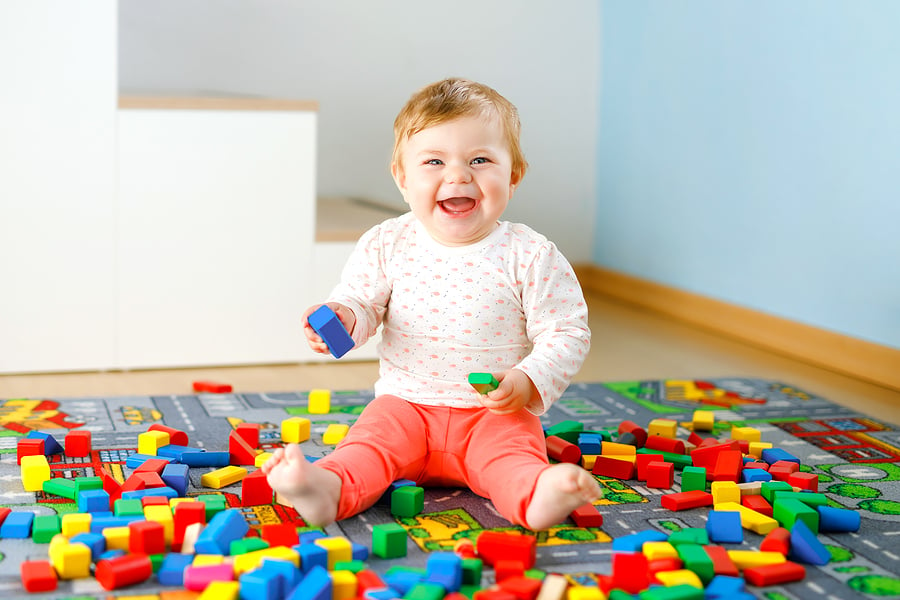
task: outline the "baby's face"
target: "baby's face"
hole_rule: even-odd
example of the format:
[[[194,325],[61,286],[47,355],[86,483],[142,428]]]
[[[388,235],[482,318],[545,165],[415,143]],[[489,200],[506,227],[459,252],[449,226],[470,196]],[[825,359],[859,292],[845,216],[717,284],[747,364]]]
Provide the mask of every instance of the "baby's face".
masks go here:
[[[448,247],[472,244],[488,236],[493,231],[515,189],[511,179],[511,158],[498,120],[472,116],[461,118],[427,128],[413,135],[401,148],[400,163],[393,168],[394,178],[412,212],[436,241]]]

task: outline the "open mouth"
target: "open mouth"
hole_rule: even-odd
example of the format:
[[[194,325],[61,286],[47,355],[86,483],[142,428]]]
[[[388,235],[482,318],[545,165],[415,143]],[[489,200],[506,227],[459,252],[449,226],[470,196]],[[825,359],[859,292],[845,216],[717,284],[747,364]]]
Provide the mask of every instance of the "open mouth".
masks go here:
[[[449,198],[438,202],[438,204],[445,213],[452,215],[463,215],[473,210],[477,205],[477,201],[473,199],[460,197],[458,198]]]

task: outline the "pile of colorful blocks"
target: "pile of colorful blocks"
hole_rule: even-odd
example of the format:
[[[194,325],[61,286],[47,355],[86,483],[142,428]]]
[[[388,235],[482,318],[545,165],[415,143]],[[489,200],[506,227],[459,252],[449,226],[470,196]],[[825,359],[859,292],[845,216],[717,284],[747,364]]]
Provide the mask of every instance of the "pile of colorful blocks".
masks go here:
[[[804,564],[821,565],[830,561],[829,551],[817,538],[817,533],[855,531],[861,526],[858,512],[829,505],[814,475],[801,471],[798,458],[761,440],[758,429],[733,427],[727,440],[699,434],[716,426],[710,411],[696,411],[687,440],[678,439],[679,423],[662,419],[653,420],[646,429],[626,420],[612,431],[586,431],[580,422],[566,421],[546,430],[548,455],[554,460],[581,464],[602,479],[638,480],[648,487],[674,489],[676,471],[680,471],[680,490],[661,496],[662,507],[675,511],[709,507],[706,528],[688,528],[669,534],[651,529],[613,540],[611,574],[596,574],[597,586],[578,585],[564,577],[535,570],[536,537],[528,534],[484,531],[474,540],[460,539],[453,552],[432,552],[424,569],[393,566],[381,575],[368,568],[369,556],[385,559],[406,557],[408,534],[399,523],[373,525],[371,548],[315,530],[300,530],[292,523],[263,525],[256,537],[239,509],[227,507],[223,495],[205,494],[188,497],[190,468],[213,469],[201,475],[202,486],[215,489],[241,482],[241,506],[270,504],[277,500],[261,471],[244,468],[263,464],[268,455],[259,449],[259,425],[243,423],[230,433],[228,451],[208,451],[190,446],[186,433],[156,423],[139,436],[137,451],[125,463],[133,472],[121,483],[102,469],[98,477],[52,478],[47,457],[63,452],[74,457],[90,453],[90,432],[74,431],[65,436],[65,449],[51,435],[34,431],[19,441],[18,454],[24,489],[58,495],[76,502],[79,511],[59,517],[0,509],[0,535],[48,543],[48,560],[25,561],[21,567],[23,587],[30,592],[55,591],[59,579],[95,578],[106,591],[150,581],[198,592],[201,598],[239,598],[323,600],[408,598],[412,600],[549,600],[750,598],[745,585],[765,586],[796,582],[805,576]],[[406,480],[396,482],[386,496],[396,517],[414,516],[423,510],[423,489]],[[299,443],[310,439],[310,420],[295,416],[282,422],[282,442]],[[600,527],[604,520],[595,505],[585,505],[570,515],[577,526]],[[310,413],[328,413],[330,399],[326,390],[310,395]],[[727,548],[743,543],[745,529],[764,536],[758,550]],[[326,443],[338,443],[346,432],[346,426],[325,431]],[[484,566],[491,567],[492,585],[484,588]]]

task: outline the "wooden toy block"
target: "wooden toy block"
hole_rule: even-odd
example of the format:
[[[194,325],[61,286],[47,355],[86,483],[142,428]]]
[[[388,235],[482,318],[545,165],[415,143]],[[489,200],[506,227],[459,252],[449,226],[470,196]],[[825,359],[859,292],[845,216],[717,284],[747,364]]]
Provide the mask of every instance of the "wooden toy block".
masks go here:
[[[649,586],[649,577],[647,569],[647,558],[640,552],[632,554],[616,553],[612,554],[612,579],[614,587],[619,588],[630,594],[638,594]]]
[[[63,448],[52,434],[31,430],[26,436],[26,438],[35,439],[40,439],[44,441],[43,451],[44,455],[49,457],[57,454],[61,454],[65,453]]]
[[[768,517],[773,517],[773,509],[771,504],[761,495],[743,495],[741,498],[741,504],[746,507]]]
[[[205,487],[216,489],[220,489],[238,482],[244,479],[248,472],[247,469],[235,466],[227,466],[205,474],[201,475],[201,485]]]
[[[770,482],[763,482],[761,486],[761,495],[770,503],[774,502],[776,493],[782,491],[792,492],[794,488],[784,481],[772,481]]]
[[[110,495],[105,490],[86,490],[78,493],[77,504],[80,512],[87,513],[92,513],[109,511],[111,507]]]
[[[819,529],[819,514],[816,510],[800,500],[792,498],[784,498],[776,496],[773,506],[773,518],[783,527],[789,529],[793,529],[795,523],[802,520],[813,532],[818,533]]]
[[[220,564],[199,566],[189,565],[184,572],[184,579],[183,586],[188,590],[200,592],[204,591],[214,582],[232,582],[235,574],[232,565],[225,563]]]
[[[426,582],[432,584],[440,584],[444,589],[444,593],[459,591],[462,584],[462,558],[451,552],[444,552],[438,551],[430,554],[427,559],[426,564]],[[504,573],[497,574],[497,569],[495,564],[495,579],[498,583],[502,578]]]
[[[761,434],[758,429],[751,427],[732,427],[731,434],[731,438],[734,440],[744,440],[750,442],[761,442]]]
[[[244,477],[241,488],[241,505],[244,507],[262,505],[268,505],[273,503],[274,493],[265,475],[260,469]]]
[[[211,581],[203,591],[197,598],[197,600],[238,600],[240,596],[241,584],[237,581]]]
[[[261,427],[259,424],[251,423],[241,423],[236,426],[234,430],[237,434],[247,442],[247,444],[253,448],[259,448],[260,432]]]
[[[261,538],[269,543],[270,547],[281,546],[291,547],[299,543],[299,539],[296,526],[290,523],[276,523],[274,524],[265,524],[261,527],[260,532]]]
[[[582,454],[580,465],[586,470],[591,471],[596,463],[596,460],[599,455]]]
[[[311,427],[311,423],[309,419],[302,417],[292,417],[281,421],[281,435],[283,443],[301,443],[310,439]]]
[[[41,454],[39,455],[29,455],[21,457],[21,478],[25,491],[41,491],[44,482],[51,480],[51,474],[49,464],[45,455]]]
[[[681,492],[663,495],[660,499],[662,507],[672,511],[677,511],[700,507],[713,505],[713,495],[707,492],[697,490],[695,491]]]
[[[786,560],[785,562],[748,568],[743,572],[745,580],[754,586],[763,587],[778,585],[799,581],[805,578],[805,568],[801,565]]]
[[[102,534],[105,540],[107,550],[117,550],[128,551],[130,544],[130,531],[129,526],[106,527],[102,530]]]
[[[600,454],[607,456],[636,456],[636,452],[637,448],[635,446],[616,442],[602,441]]]
[[[606,596],[599,588],[594,586],[575,585],[568,589],[567,596],[568,600],[605,600]],[[500,600],[500,598],[496,598],[493,600]],[[483,600],[480,597],[479,600]]]
[[[336,563],[348,561],[352,560],[352,545],[350,541],[343,537],[333,536],[319,538],[314,540],[314,544],[325,549],[328,553],[328,569],[333,570]]]
[[[198,392],[212,393],[221,394],[233,392],[233,386],[230,384],[206,380],[202,380],[198,381],[192,381],[192,387],[193,391]]]
[[[290,596],[291,600],[332,600],[333,594],[333,587],[331,578],[327,570],[319,565],[313,565],[305,574]]]
[[[263,451],[258,454],[257,455],[254,462],[254,466],[258,468],[262,467],[274,454],[267,452]]]
[[[751,442],[748,447],[748,453],[749,455],[761,460],[763,450],[768,449],[773,447],[772,443],[768,442]]]
[[[503,579],[499,584],[500,589],[511,594],[518,600],[535,600],[540,592],[542,585],[541,580],[524,576],[514,576]]]
[[[386,523],[373,526],[372,535],[372,550],[374,555],[384,559],[405,557],[407,554],[407,542],[408,538],[406,529],[396,523]]]
[[[780,448],[770,448],[768,449],[764,449],[761,454],[761,459],[771,465],[779,461],[791,462],[800,465],[800,460],[795,456]]]
[[[31,536],[33,522],[35,515],[33,512],[20,512],[17,511],[8,513],[0,528],[0,538],[7,538],[24,539]]]
[[[229,552],[231,556],[245,554],[259,550],[266,549],[270,547],[268,542],[259,538],[252,538],[248,537],[232,541],[229,547]]]
[[[774,519],[761,514],[735,502],[714,503],[715,510],[726,511],[736,511],[740,513],[742,527],[750,530],[760,535],[766,535],[780,524]]]
[[[740,481],[740,473],[743,465],[741,452],[732,450],[726,450],[718,453],[713,467],[710,474],[712,481],[731,481],[737,483]]]
[[[587,503],[575,509],[569,516],[578,527],[601,527],[603,523],[603,515],[599,513],[596,507],[592,503]]]
[[[113,504],[113,512],[115,516],[137,516],[142,517],[144,516],[142,500],[134,499],[118,499]]]
[[[514,533],[483,531],[476,540],[476,547],[478,555],[489,565],[493,565],[499,560],[507,559],[521,561],[525,568],[530,569],[534,566],[536,558],[536,537]]]
[[[90,430],[73,430],[66,434],[64,439],[65,447],[65,454],[70,457],[85,457],[89,456],[92,448],[92,435]]]
[[[329,414],[331,407],[331,392],[327,389],[312,389],[308,395],[308,405],[307,409],[310,414]]]
[[[676,454],[685,454],[686,450],[684,442],[673,437],[669,437],[656,434],[658,435],[649,435],[644,447],[649,450],[656,450]]]
[[[681,585],[685,585],[702,590],[704,586],[697,574],[690,570],[686,569],[680,569],[678,570],[660,572],[656,573],[656,579],[665,587],[670,588]]]
[[[819,514],[819,531],[824,532],[855,532],[859,530],[861,523],[861,519],[860,515],[857,511],[827,506],[817,506],[816,509]]]
[[[183,431],[157,423],[153,423],[148,427],[148,431],[156,431],[168,433],[170,437],[170,444],[185,447],[189,447],[189,439],[187,434]]]
[[[191,563],[193,557],[188,555],[168,553],[156,573],[159,584],[166,586],[183,586],[183,572]]]
[[[165,485],[175,490],[179,496],[185,496],[189,488],[189,466],[182,464],[166,464],[161,473],[161,478]]]
[[[223,564],[225,561],[225,557],[221,555],[216,555],[196,554],[191,564],[194,566],[202,566]]]
[[[740,512],[713,510],[708,513],[706,527],[707,532],[711,541],[717,543],[742,543],[744,538]]]
[[[44,456],[44,450],[45,442],[43,439],[29,438],[20,438],[17,442],[17,464],[21,465],[21,461],[24,456]]]
[[[622,438],[623,435],[628,434],[633,437],[633,445],[637,448],[643,448],[646,442],[648,435],[646,430],[631,421],[627,420],[621,422],[617,429],[619,443],[626,443]],[[632,442],[632,439],[628,437],[628,443]]]
[[[144,507],[144,515],[146,519],[158,522],[163,525],[165,538],[167,544],[171,545],[174,538],[174,515],[169,505],[150,505]]]
[[[671,533],[668,538],[669,543],[679,551],[679,556],[682,556],[682,554],[680,546],[685,545],[696,546],[709,544],[709,539],[708,534],[705,528],[693,527],[684,527]]]
[[[763,469],[747,468],[746,465],[740,472],[741,483],[772,481],[772,475],[768,473],[768,471]]]
[[[813,492],[817,492],[819,479],[817,474],[802,472],[794,472],[787,477],[787,483],[793,487],[795,487]]]
[[[285,581],[274,573],[265,571],[261,569],[256,570],[244,573],[239,576],[238,588],[239,594],[245,598],[272,599],[285,597]]]
[[[703,446],[699,446],[690,452],[691,461],[693,466],[702,467],[707,469],[708,477],[711,477],[711,471],[715,466],[715,462],[719,453],[728,450],[739,450],[739,444],[735,441],[723,443],[716,443],[714,439],[709,445]]]
[[[693,431],[713,431],[715,422],[715,414],[713,411],[705,410],[697,410],[693,412],[692,421]]]
[[[69,513],[62,515],[61,522],[61,532],[66,538],[71,538],[79,534],[89,532],[92,518],[92,514],[79,512],[77,513]]]
[[[171,460],[166,458],[162,458],[158,457],[149,457],[142,461],[138,466],[134,467],[133,473],[156,473],[157,475],[161,475],[166,466],[171,464]]]
[[[480,394],[484,395],[498,388],[499,384],[498,380],[490,373],[470,373],[468,376],[468,383]]]
[[[545,441],[548,456],[552,459],[561,462],[575,464],[579,464],[582,454],[581,449],[575,444],[569,442],[558,436],[546,436]]]
[[[704,545],[703,547],[710,560],[712,561],[714,574],[717,576],[722,576],[739,577],[739,571],[737,567],[728,555],[728,551],[723,546],[713,545]]]
[[[632,479],[635,475],[635,463],[625,457],[605,456],[602,455],[597,457],[591,472],[596,475],[624,480]]]
[[[727,502],[731,502],[740,503],[742,497],[741,490],[734,481],[713,481],[710,486],[713,497],[716,504]]]
[[[54,477],[42,483],[42,491],[47,494],[51,494],[73,500],[75,500],[77,493],[77,487],[74,480],[66,479],[59,477]]]
[[[789,557],[793,560],[808,564],[819,565],[823,565],[828,564],[831,560],[831,554],[827,547],[819,541],[815,533],[811,531],[804,521],[798,520],[794,524],[790,531],[790,544]]]
[[[694,490],[705,491],[707,478],[706,477],[706,469],[699,467],[688,466],[683,468],[681,476],[681,491],[692,491]]]
[[[167,549],[165,537],[165,529],[162,523],[155,521],[148,521],[136,521],[129,524],[129,542],[128,551],[133,554],[137,553],[148,554],[158,554],[165,553]]]
[[[564,576],[556,574],[548,574],[544,579],[542,583],[541,588],[536,600],[565,600],[567,590],[569,586],[567,579]]]
[[[666,558],[678,558],[678,553],[675,547],[667,541],[651,541],[643,544],[641,551],[646,557],[650,561]]]
[[[355,346],[351,337],[333,310],[326,305],[322,305],[307,318],[308,323],[324,342],[333,356],[339,359]]]
[[[36,515],[33,520],[32,525],[32,538],[35,543],[49,543],[53,537],[61,532],[61,521],[59,515],[55,514],[49,515]]]
[[[256,455],[258,454],[258,450],[252,446],[236,431],[229,432],[229,461],[231,465],[240,465],[251,466],[255,464]]]
[[[647,431],[648,435],[648,439],[653,436],[661,436],[671,438],[675,438],[677,435],[677,422],[673,420],[656,418],[658,419],[652,419],[648,425]]]
[[[327,426],[326,430],[323,434],[322,441],[324,445],[336,445],[342,441],[349,431],[349,425],[340,423],[332,423]]]
[[[602,453],[603,443],[601,435],[594,433],[578,433],[577,445],[582,454],[582,457],[586,455],[598,455]],[[636,450],[631,446],[632,451]]]
[[[760,566],[775,564],[780,564],[786,561],[785,556],[778,552],[767,552],[748,550],[729,550],[727,553],[739,570],[744,571],[748,569]]]
[[[57,574],[58,578],[66,580],[87,578],[91,575],[90,570],[92,557],[90,548],[84,544],[76,543],[69,544],[67,540],[59,544],[52,543],[48,552],[50,561]]]
[[[397,488],[391,493],[390,500],[390,510],[393,515],[401,517],[412,517],[422,512],[424,505],[424,488],[417,486],[402,486]]]
[[[20,574],[23,586],[30,593],[55,591],[58,581],[56,572],[49,561],[45,560],[31,560],[29,561],[23,561],[20,565]]]
[[[647,481],[647,466],[652,462],[665,462],[665,456],[661,453],[654,453],[642,452],[635,455],[636,476],[639,481]]]
[[[652,461],[647,466],[647,480],[646,484],[648,488],[672,489],[674,482],[674,465],[670,463],[658,461]]]
[[[216,514],[202,531],[195,544],[195,550],[206,554],[227,554],[231,540],[243,538],[249,530],[249,526],[246,520],[238,509],[228,509]]]
[[[170,438],[169,434],[161,431],[151,430],[138,435],[138,453],[146,455],[156,456],[159,448],[170,444]]]
[[[207,451],[205,452],[188,452],[183,454],[179,460],[181,463],[191,467],[223,467],[229,465],[231,457],[230,452],[222,451]]]

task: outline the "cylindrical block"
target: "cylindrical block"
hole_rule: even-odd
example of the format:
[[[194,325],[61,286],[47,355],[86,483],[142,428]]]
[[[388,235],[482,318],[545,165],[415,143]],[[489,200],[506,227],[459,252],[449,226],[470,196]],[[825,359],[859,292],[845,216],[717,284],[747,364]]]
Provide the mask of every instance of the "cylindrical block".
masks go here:
[[[131,554],[98,561],[95,570],[95,577],[105,590],[113,590],[145,581],[151,577],[153,571],[151,560],[147,554]]]

